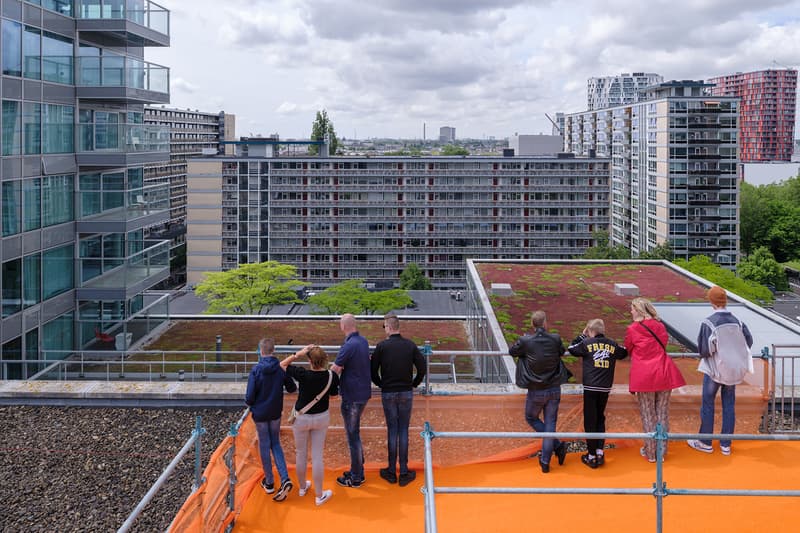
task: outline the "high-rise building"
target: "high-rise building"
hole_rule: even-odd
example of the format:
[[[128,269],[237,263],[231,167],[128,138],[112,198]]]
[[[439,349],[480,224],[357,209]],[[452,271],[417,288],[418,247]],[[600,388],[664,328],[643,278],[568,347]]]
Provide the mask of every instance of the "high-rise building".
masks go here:
[[[213,113],[187,109],[168,108],[163,106],[147,105],[145,109],[144,123],[168,128],[170,139],[170,160],[145,167],[145,185],[165,184],[169,186],[170,217],[166,223],[153,226],[147,229],[148,237],[152,239],[167,239],[171,240],[170,253],[170,277],[158,287],[172,287],[184,284],[186,279],[186,247],[185,243],[186,225],[186,175],[188,158],[223,153],[227,150],[233,154],[233,145],[224,145],[224,141],[235,141],[235,115],[223,112]]]
[[[466,258],[570,258],[581,255],[593,242],[593,231],[609,228],[610,192],[609,159],[563,157],[277,157],[271,147],[280,140],[250,139],[266,146],[251,145],[247,155],[196,158],[188,161],[187,249],[188,285],[201,281],[205,272],[231,269],[245,263],[273,260],[297,266],[301,278],[320,288],[357,277],[380,287],[392,287],[407,264],[417,263],[437,288],[464,287]]]
[[[673,80],[650,88],[639,103],[566,115],[565,150],[581,155],[612,158],[612,243],[627,246],[635,256],[668,241],[679,259],[705,254],[722,266],[732,268],[737,262],[739,246],[737,137],[738,98],[708,96],[709,83]]]
[[[715,84],[711,89],[712,95],[736,97],[740,99],[740,136],[739,140],[740,160],[744,163],[779,161],[791,161],[794,148],[794,132],[796,112],[797,79],[798,74],[796,69],[770,69],[755,72],[739,73],[711,78],[708,82]]]
[[[664,81],[663,76],[653,73],[636,72],[631,74],[625,73],[615,76],[595,77],[589,78],[587,82],[587,102],[588,110],[595,110],[638,102],[640,98],[640,91],[646,88]]]
[[[439,141],[446,143],[451,143],[455,141],[455,127],[442,126],[444,127],[440,127],[439,136]]]
[[[169,45],[169,11],[150,1],[128,2],[51,0],[38,2],[2,1],[2,85],[2,164],[0,168],[2,206],[0,253],[2,257],[2,319],[0,325],[3,359],[15,360],[57,359],[79,348],[123,349],[158,325],[166,311],[166,299],[148,295],[144,291],[167,277],[169,243],[146,240],[144,228],[168,220],[168,186],[144,184],[144,166],[168,159],[168,130],[144,124],[144,104],[169,102],[169,69],[143,60],[145,47]],[[39,371],[40,364],[0,364],[0,378],[25,378]]]

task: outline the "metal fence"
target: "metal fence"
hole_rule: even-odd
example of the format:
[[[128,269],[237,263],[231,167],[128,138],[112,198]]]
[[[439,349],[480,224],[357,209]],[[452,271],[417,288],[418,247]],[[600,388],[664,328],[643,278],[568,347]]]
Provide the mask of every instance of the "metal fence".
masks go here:
[[[770,360],[769,384],[767,389],[769,393],[769,407],[765,422],[765,431],[772,433],[800,433],[800,425],[798,421],[800,406],[800,345],[783,345],[773,344],[771,354],[765,354]]]
[[[422,435],[424,442],[424,471],[425,477],[423,491],[425,502],[425,533],[435,533],[438,529],[435,500],[435,494],[578,494],[601,495],[654,495],[656,509],[655,520],[655,531],[659,533],[663,532],[663,500],[667,495],[695,496],[739,496],[800,497],[800,490],[764,490],[667,488],[663,473],[664,449],[668,440],[688,440],[708,437],[709,435],[676,433],[668,434],[659,423],[654,433],[575,433],[543,432],[539,433],[517,432],[435,432],[428,421],[425,425]],[[558,438],[583,439],[587,438],[608,439],[656,439],[657,447],[655,481],[651,488],[573,487],[459,487],[435,486],[431,442],[435,438],[532,438],[536,439],[549,438]],[[776,441],[800,441],[800,435],[715,434],[714,439]]]

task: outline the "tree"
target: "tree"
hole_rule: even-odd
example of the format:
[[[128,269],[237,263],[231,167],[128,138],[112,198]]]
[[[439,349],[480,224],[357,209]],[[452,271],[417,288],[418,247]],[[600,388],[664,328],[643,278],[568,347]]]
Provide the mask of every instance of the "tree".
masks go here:
[[[711,282],[757,304],[769,303],[774,299],[770,290],[759,284],[737,277],[733,272],[713,263],[709,257],[702,255],[692,256],[689,260],[679,259],[674,261],[676,265],[702,277]]]
[[[409,263],[400,275],[400,288],[406,290],[432,290],[432,285],[430,279],[426,277],[424,273],[416,263]]]
[[[765,247],[760,247],[737,265],[737,273],[743,279],[755,282],[781,291],[788,290],[788,280],[784,269],[775,259],[772,253]]]
[[[206,278],[196,286],[195,293],[209,304],[205,314],[259,314],[270,311],[274,306],[302,302],[297,295],[297,291],[303,288],[306,284],[296,279],[296,270],[294,266],[273,261],[245,264],[235,269],[221,272],[208,272]]]
[[[762,246],[767,246],[779,263],[799,257],[800,237],[800,176],[782,182],[755,187],[747,183],[742,183],[740,190],[740,224],[741,248],[747,254]]]
[[[596,230],[593,234],[595,241],[595,246],[588,248],[583,255],[583,259],[630,259],[630,250],[621,245],[611,246],[609,233],[604,230]]]
[[[658,245],[651,250],[642,252],[638,255],[640,259],[661,259],[671,261],[674,259],[674,253],[670,241],[666,241],[663,243]]]
[[[408,295],[407,291],[400,289],[376,292],[371,292],[364,287],[364,279],[354,279],[345,281],[330,287],[315,295],[308,298],[308,302],[312,307],[312,314],[321,314],[340,315],[345,313],[364,314],[386,313],[394,309],[401,309],[412,303],[412,299]]]
[[[466,148],[450,144],[448,144],[443,146],[440,150],[440,155],[447,156],[454,156],[469,155],[469,152]]]
[[[338,139],[336,136],[333,123],[327,114],[327,110],[317,111],[315,119],[312,125],[311,140],[324,140],[326,133],[329,137],[329,154],[335,155],[338,148]],[[317,154],[319,151],[319,147],[312,144],[309,148],[309,154]]]

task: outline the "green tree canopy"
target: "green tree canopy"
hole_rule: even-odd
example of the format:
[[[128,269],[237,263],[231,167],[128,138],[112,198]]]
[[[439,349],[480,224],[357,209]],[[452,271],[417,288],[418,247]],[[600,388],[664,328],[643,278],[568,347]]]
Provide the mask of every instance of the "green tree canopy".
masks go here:
[[[630,259],[631,255],[629,249],[621,245],[611,246],[609,233],[604,230],[598,230],[593,233],[595,241],[595,245],[587,249],[582,257],[585,259]]]
[[[322,111],[317,111],[315,119],[312,125],[311,140],[323,140],[327,132],[329,139],[329,151],[330,155],[336,155],[339,141],[336,136],[333,123],[329,117],[325,108]],[[309,153],[314,154],[319,153],[319,146],[313,145],[309,147]]]
[[[737,273],[743,279],[747,280],[783,291],[789,289],[786,273],[784,269],[775,259],[772,253],[767,248],[762,246],[757,249],[737,265]]]
[[[661,259],[671,261],[674,259],[674,252],[670,242],[668,241],[658,245],[650,251],[644,251],[639,254],[639,259]]]
[[[674,260],[675,264],[716,284],[752,302],[759,304],[768,303],[773,300],[773,296],[769,289],[757,283],[737,277],[733,272],[713,263],[708,256],[699,255],[692,257],[688,260],[680,259]]]
[[[746,253],[750,253],[762,246],[766,246],[779,262],[783,262],[800,257],[800,176],[782,182],[755,187],[745,182],[740,185],[740,224],[741,248]]]
[[[443,146],[440,150],[440,155],[447,156],[452,156],[469,155],[469,151],[465,147],[457,146],[452,144],[448,144]]]
[[[424,273],[417,264],[412,262],[406,266],[406,268],[400,273],[400,288],[406,290],[432,290],[432,285],[430,279],[426,277]]]
[[[360,314],[373,314],[378,313],[383,314],[395,309],[401,309],[411,304],[412,300],[406,290],[396,289],[385,291],[371,292],[364,287],[364,279],[355,279],[345,281],[330,287],[308,298],[308,304],[312,306],[312,314],[319,314],[340,315],[345,313]]]
[[[205,314],[259,314],[270,311],[274,306],[292,303],[302,303],[296,293],[307,284],[296,280],[297,272],[294,266],[273,261],[244,264],[235,269],[221,272],[208,272],[206,278],[196,286],[195,293],[209,304]]]

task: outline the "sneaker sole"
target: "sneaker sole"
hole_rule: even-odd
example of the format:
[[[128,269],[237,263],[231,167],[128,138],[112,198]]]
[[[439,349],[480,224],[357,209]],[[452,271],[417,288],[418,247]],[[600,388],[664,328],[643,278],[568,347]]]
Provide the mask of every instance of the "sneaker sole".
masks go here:
[[[332,493],[328,492],[326,492],[321,499],[316,499],[315,502],[317,506],[320,506],[327,502],[332,497]]]
[[[293,485],[290,481],[289,483],[279,489],[277,493],[273,498],[273,501],[280,502],[284,501],[287,498],[293,487]]]
[[[697,451],[710,454],[713,453],[713,448],[711,447],[706,448],[694,445],[688,442],[687,441],[687,445],[691,448]]]

